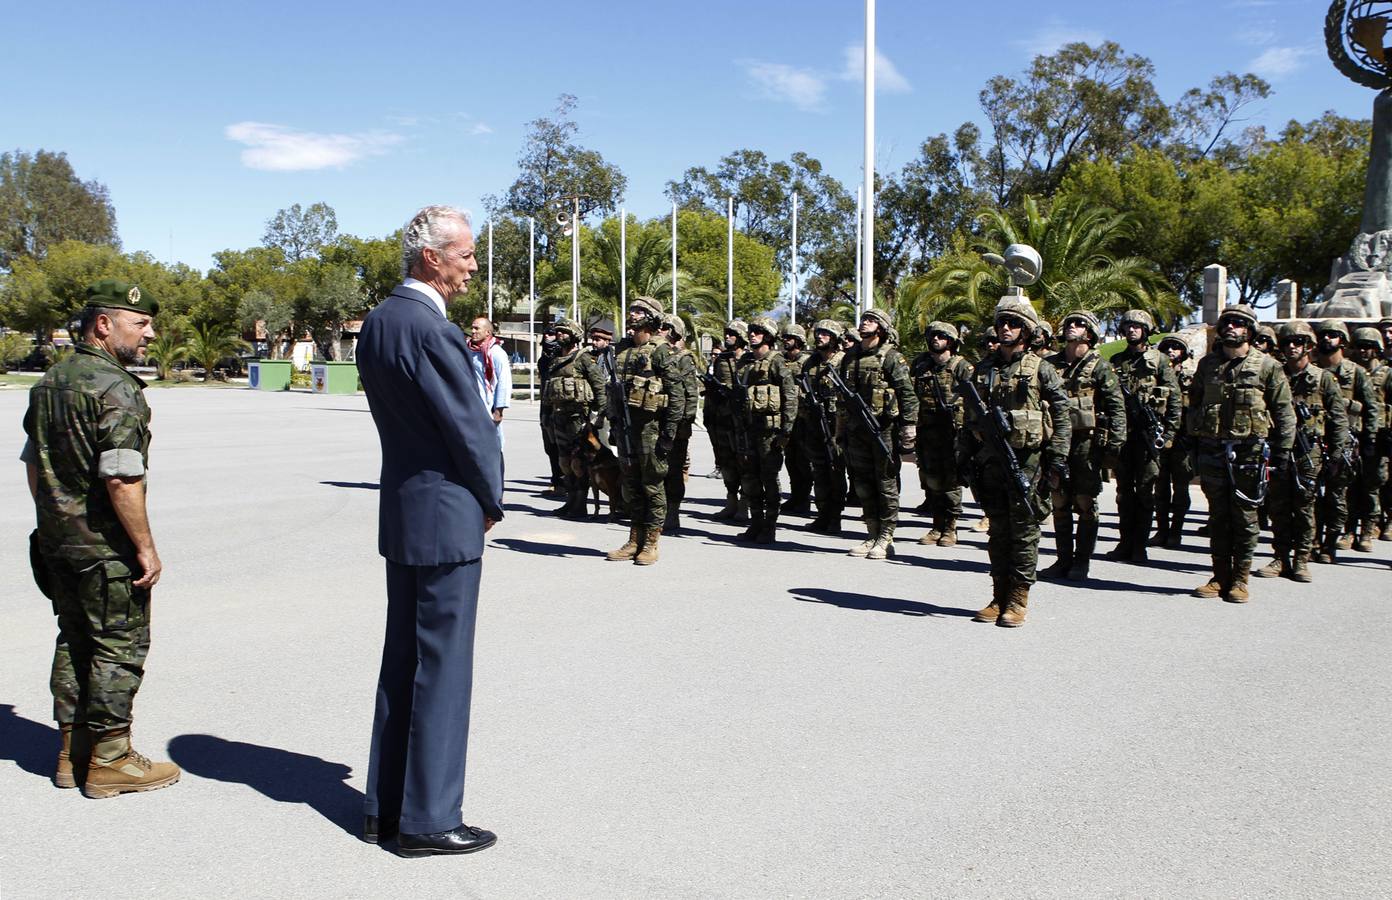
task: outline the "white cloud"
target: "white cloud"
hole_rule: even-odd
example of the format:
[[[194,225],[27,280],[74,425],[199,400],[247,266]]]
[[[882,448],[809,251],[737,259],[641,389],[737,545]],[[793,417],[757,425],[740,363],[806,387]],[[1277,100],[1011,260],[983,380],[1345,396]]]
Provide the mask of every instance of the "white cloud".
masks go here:
[[[400,135],[381,132],[368,132],[353,134],[323,134],[298,130],[275,124],[246,121],[226,126],[225,137],[247,146],[241,153],[241,162],[249,168],[270,171],[304,171],[328,168],[342,168],[365,157],[381,154],[404,140]]]
[[[478,122],[472,126],[469,133],[472,135],[484,135],[494,133],[494,128],[483,122]]]
[[[1275,80],[1292,74],[1304,67],[1308,58],[1316,54],[1316,49],[1312,47],[1277,47],[1269,48],[1247,64],[1247,70],[1268,80]]]
[[[1278,36],[1275,28],[1269,24],[1254,24],[1238,31],[1233,35],[1239,42],[1255,46],[1264,46],[1274,43]]]
[[[1057,20],[1053,20],[1027,37],[1015,40],[1013,43],[1027,52],[1031,57],[1052,54],[1066,44],[1080,42],[1095,45],[1101,43],[1104,39],[1103,33],[1095,30],[1069,25]]]
[[[826,79],[811,70],[777,63],[753,61],[745,64],[747,75],[764,97],[783,102],[788,102],[805,111],[819,111],[822,107],[826,89]]]
[[[912,90],[911,85],[892,62],[877,48],[875,56],[875,90],[892,93],[906,93]],[[864,81],[865,54],[864,43],[848,45],[843,52],[844,66],[840,76],[842,80],[860,83]]]

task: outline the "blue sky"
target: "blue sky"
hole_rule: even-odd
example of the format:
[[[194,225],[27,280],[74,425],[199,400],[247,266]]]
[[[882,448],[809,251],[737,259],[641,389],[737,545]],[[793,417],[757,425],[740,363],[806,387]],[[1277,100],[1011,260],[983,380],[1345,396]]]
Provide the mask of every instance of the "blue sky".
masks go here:
[[[110,187],[124,248],[208,268],[213,251],[255,245],[276,209],[323,200],[336,209],[341,231],[368,236],[390,233],[421,205],[441,201],[480,210],[479,197],[504,190],[512,180],[526,122],[551,110],[562,91],[577,95],[580,140],[620,166],[630,180],[626,207],[644,217],[665,211],[664,185],[691,165],[711,165],[731,149],[757,147],[776,159],[806,150],[853,189],[862,166],[861,89],[854,62],[863,38],[862,2],[773,1],[443,4],[123,2],[82,2],[6,4],[0,78],[7,87],[0,111],[0,148],[66,150],[79,175]],[[1253,118],[1274,130],[1291,118],[1307,120],[1328,109],[1350,116],[1370,116],[1373,92],[1344,80],[1325,57],[1321,31],[1326,4],[1299,0],[1179,0],[1158,4],[1082,2],[939,3],[879,0],[877,167],[897,170],[925,137],[980,118],[976,95],[990,75],[1020,72],[1033,56],[1069,40],[1113,40],[1155,62],[1158,88],[1167,101],[1225,71],[1253,71],[1271,81],[1276,91]]]

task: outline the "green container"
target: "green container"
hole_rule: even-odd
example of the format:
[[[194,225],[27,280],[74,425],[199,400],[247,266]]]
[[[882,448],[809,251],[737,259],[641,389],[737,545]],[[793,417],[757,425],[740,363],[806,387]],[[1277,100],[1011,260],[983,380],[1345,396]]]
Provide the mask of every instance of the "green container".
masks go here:
[[[267,391],[283,391],[288,390],[291,382],[292,364],[290,360],[254,360],[248,364],[249,388]]]
[[[358,389],[358,374],[355,362],[315,361],[310,366],[313,392],[331,394],[355,394]]]

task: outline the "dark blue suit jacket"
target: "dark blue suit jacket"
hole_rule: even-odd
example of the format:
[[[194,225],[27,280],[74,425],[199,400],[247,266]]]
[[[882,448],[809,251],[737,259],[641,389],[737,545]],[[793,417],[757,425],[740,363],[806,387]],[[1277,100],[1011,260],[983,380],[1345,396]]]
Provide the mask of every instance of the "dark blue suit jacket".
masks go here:
[[[484,548],[484,517],[502,519],[502,469],[495,423],[480,398],[461,330],[442,316],[428,296],[400,285],[391,296],[367,314],[357,342],[356,361],[383,450],[380,483],[379,551],[387,560],[404,565],[432,566],[480,559]]]

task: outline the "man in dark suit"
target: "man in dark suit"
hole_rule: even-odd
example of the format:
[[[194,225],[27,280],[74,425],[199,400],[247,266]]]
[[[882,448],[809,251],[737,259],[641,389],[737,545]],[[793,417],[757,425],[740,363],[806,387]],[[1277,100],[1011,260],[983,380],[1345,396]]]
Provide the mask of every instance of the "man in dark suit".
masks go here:
[[[411,857],[482,850],[497,841],[493,833],[461,824],[471,688],[474,632],[485,532],[503,516],[500,449],[492,417],[481,401],[462,332],[445,317],[445,301],[464,291],[477,265],[468,213],[434,205],[419,211],[405,227],[402,238],[404,282],[364,319],[355,356],[381,444],[379,550],[386,560],[388,606],[367,784],[364,838],[372,843],[397,833],[397,853]]]

